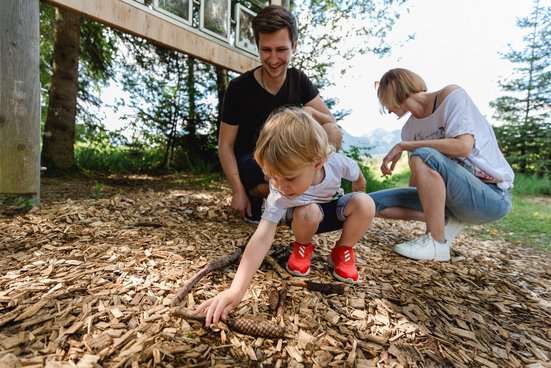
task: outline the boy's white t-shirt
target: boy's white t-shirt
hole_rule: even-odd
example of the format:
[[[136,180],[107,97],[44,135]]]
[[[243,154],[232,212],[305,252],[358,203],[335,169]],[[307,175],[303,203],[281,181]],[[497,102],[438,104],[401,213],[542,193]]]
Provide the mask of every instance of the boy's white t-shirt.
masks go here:
[[[344,191],[341,187],[341,179],[345,179],[351,181],[357,180],[360,174],[360,170],[358,164],[353,160],[339,153],[333,152],[327,159],[323,166],[325,172],[325,176],[319,184],[311,186],[301,195],[294,198],[286,196],[275,188],[272,184],[271,180],[269,181],[270,193],[266,201],[265,209],[262,215],[262,219],[275,223],[279,222],[289,208],[301,206],[313,203],[325,203],[330,201],[343,195]]]
[[[463,165],[476,172],[478,177],[487,174],[497,180],[497,186],[501,189],[511,189],[514,178],[514,172],[499,149],[495,135],[490,125],[478,109],[465,90],[460,88],[450,93],[436,110],[428,117],[419,119],[411,115],[402,129],[402,141],[419,141],[448,138],[452,138],[465,134],[471,134],[474,138],[474,146],[468,157],[456,157]]]

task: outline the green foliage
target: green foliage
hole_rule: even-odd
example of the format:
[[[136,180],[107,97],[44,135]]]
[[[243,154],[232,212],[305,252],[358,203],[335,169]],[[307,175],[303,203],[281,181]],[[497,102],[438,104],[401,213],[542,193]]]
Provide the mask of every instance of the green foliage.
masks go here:
[[[379,180],[372,170],[370,166],[373,157],[367,152],[369,148],[363,148],[352,146],[349,151],[343,150],[343,154],[357,162],[366,180],[366,191],[367,193],[397,186],[396,185],[396,177],[385,177],[381,180]],[[342,186],[346,193],[352,192],[351,182],[344,180],[342,182]]]
[[[97,199],[101,198],[103,187],[101,183],[96,183],[96,184],[91,190],[91,197],[95,199]]]
[[[119,104],[130,110],[124,117],[133,133],[132,140],[147,141],[162,148],[164,153],[158,169],[169,171],[173,169],[181,170],[198,162],[218,161],[216,154],[217,129],[216,124],[218,116],[216,76],[214,66],[202,62],[174,51],[150,44],[140,39],[127,35],[119,35],[122,43],[133,52],[118,61],[122,67],[120,78],[123,88],[131,96],[127,103],[121,100]]]
[[[77,104],[77,120],[81,123],[94,127],[104,127],[103,116],[97,115],[97,109],[102,105],[101,94],[101,89],[109,84],[115,73],[115,59],[118,51],[116,41],[116,37],[114,33],[110,28],[89,19],[82,19],[81,26],[80,54],[79,73],[79,86]]]
[[[181,167],[187,172],[195,174],[209,174],[213,173],[220,172],[221,168],[218,160],[206,160],[188,155],[183,155],[183,161]]]
[[[369,53],[379,56],[387,55],[391,50],[387,35],[399,17],[408,0],[385,0],[381,1],[365,0],[341,0],[335,1],[319,0],[291,1],[291,9],[298,20],[299,34],[297,54],[293,58],[292,65],[304,71],[320,90],[333,85],[336,81],[328,79],[329,71],[337,71],[340,75],[345,74],[352,58]],[[332,111],[338,121],[350,113],[349,111],[336,111],[334,107],[339,99],[324,96],[324,101]]]
[[[391,49],[386,37],[400,15],[400,11],[404,9],[403,5],[407,3],[407,0],[386,0],[382,1],[364,0],[340,0],[336,1],[318,0],[292,1],[292,10],[299,21],[299,46],[298,51],[293,60],[294,66],[307,72],[309,76],[317,87],[321,89],[334,83],[326,78],[329,70],[341,65],[340,73],[344,74],[348,68],[348,62],[354,57],[368,53],[383,56],[389,53]]]
[[[79,93],[77,102],[78,118],[81,122],[98,125],[102,124],[92,108],[97,108],[101,103],[99,96],[99,91],[113,77],[113,62],[117,51],[114,34],[106,26],[88,19],[83,19],[81,23],[81,34],[79,67]],[[40,1],[40,68],[42,119],[46,118],[47,114],[45,110],[49,104],[49,93],[53,71],[52,64],[54,52],[54,39],[55,7]]]
[[[165,148],[159,144],[145,140],[130,140],[116,132],[111,132],[97,128],[92,129],[88,126],[78,124],[77,129],[78,142],[75,148],[75,156],[78,166],[85,171],[111,173],[130,174],[170,172],[171,170],[160,169],[165,153]],[[175,156],[179,159],[173,164],[181,170],[194,173],[207,174],[220,171],[219,160],[213,156],[209,159],[202,158],[207,154],[201,156],[191,155],[184,151],[178,146],[175,150]],[[212,147],[213,142],[200,142],[199,147]]]
[[[120,145],[118,146],[93,146],[82,143],[78,143],[75,148],[75,158],[78,166],[85,171],[111,173],[134,174],[150,172],[154,170],[158,166],[162,159],[163,151],[157,147],[146,148]]]
[[[17,204],[19,208],[24,209],[29,209],[33,207],[34,203],[33,199],[31,198],[26,198],[24,197],[19,200]]]
[[[534,174],[543,177],[551,175],[551,122],[547,122],[537,123],[533,121],[529,121],[522,124],[508,124],[494,128],[494,130],[502,151],[513,168],[516,172],[530,175]]]
[[[0,214],[5,214],[10,215],[27,213],[29,211],[34,207],[34,200],[33,196],[29,195],[0,194]]]
[[[551,196],[551,177],[547,176],[542,178],[535,175],[528,175],[516,174],[514,182],[513,195],[519,195],[544,196]]]
[[[551,174],[551,44],[551,7],[540,5],[540,0],[535,0],[532,13],[527,17],[517,21],[517,26],[529,30],[523,39],[526,46],[523,50],[510,50],[503,54],[505,58],[516,64],[514,77],[499,82],[500,87],[509,95],[502,96],[493,101],[490,105],[495,108],[495,118],[504,123],[501,127],[495,129],[502,151],[517,172],[545,176]]]

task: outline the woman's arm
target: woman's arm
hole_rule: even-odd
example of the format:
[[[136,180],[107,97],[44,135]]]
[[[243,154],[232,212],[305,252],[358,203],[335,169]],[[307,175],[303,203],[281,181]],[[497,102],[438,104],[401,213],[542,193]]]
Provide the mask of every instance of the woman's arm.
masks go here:
[[[416,149],[424,147],[434,148],[443,154],[449,157],[465,157],[469,155],[474,145],[474,137],[470,134],[465,134],[452,138],[447,138],[434,140],[412,141],[403,141],[395,145],[383,159],[380,169],[384,175],[391,175],[394,169],[396,164],[401,157],[403,151],[413,152]],[[414,187],[414,178],[410,178],[410,185]]]
[[[449,157],[467,157],[471,152],[474,145],[474,137],[470,134],[465,134],[452,138],[448,138],[432,140],[414,141],[403,141],[399,144],[402,149],[409,152],[413,152],[416,148],[427,147],[433,148],[445,155]]]

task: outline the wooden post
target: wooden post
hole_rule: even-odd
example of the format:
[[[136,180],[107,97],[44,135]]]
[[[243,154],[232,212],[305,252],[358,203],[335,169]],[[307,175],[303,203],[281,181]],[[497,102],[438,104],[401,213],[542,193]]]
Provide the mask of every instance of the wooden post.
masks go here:
[[[35,196],[35,203],[38,203],[40,182],[40,101],[39,58],[39,0],[0,0],[0,193],[9,194],[29,194]]]

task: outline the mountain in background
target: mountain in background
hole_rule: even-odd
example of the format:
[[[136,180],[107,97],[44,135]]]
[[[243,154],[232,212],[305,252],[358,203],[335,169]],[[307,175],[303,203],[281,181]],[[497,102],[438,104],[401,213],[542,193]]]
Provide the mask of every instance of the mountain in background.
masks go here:
[[[372,155],[386,154],[393,146],[401,141],[401,130],[389,131],[379,128],[368,134],[359,137],[351,135],[341,128],[343,135],[343,140],[342,149],[349,150],[353,146],[361,148],[366,148],[368,153]]]

